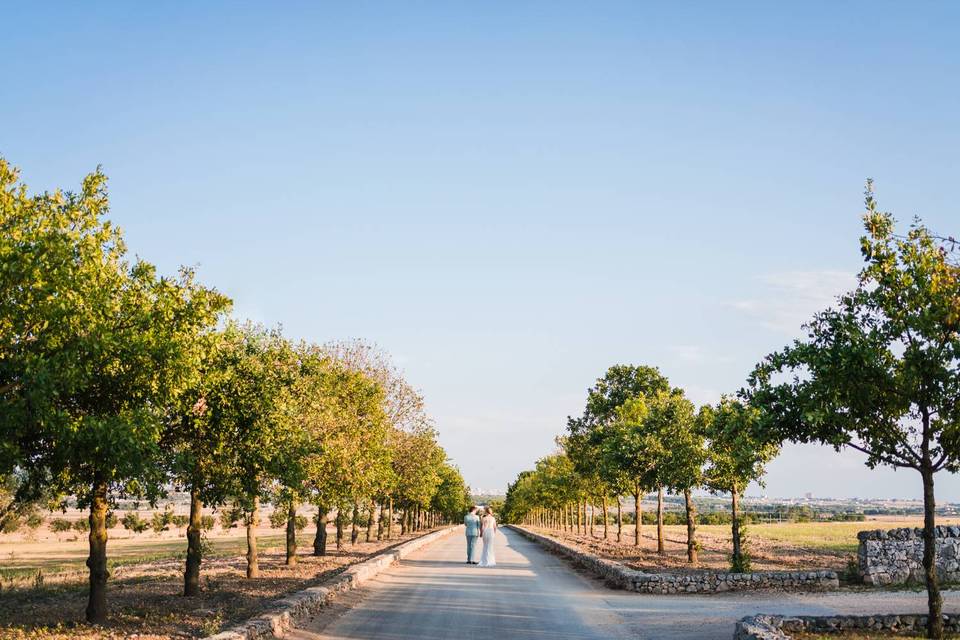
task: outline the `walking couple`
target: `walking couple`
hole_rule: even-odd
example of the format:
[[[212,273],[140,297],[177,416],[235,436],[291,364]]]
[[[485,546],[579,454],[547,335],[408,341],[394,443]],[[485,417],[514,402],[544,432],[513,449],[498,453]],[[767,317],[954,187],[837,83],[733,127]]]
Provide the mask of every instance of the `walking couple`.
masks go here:
[[[467,564],[478,564],[483,567],[492,567],[496,565],[494,545],[497,529],[497,522],[490,507],[486,508],[482,518],[477,515],[478,507],[472,506],[464,519],[467,548]],[[477,537],[483,538],[483,547],[479,563],[474,560]]]

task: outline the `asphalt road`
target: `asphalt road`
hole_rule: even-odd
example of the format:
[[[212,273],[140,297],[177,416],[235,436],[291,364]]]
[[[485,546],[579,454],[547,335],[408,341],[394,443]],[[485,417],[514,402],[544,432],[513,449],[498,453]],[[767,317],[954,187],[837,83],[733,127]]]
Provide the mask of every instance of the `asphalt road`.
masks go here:
[[[348,600],[351,606],[333,617],[322,617],[289,637],[298,640],[560,640],[614,638],[685,640],[730,639],[737,619],[756,613],[799,615],[898,613],[917,613],[925,610],[925,594],[913,592],[839,592],[820,594],[753,593],[679,596],[655,596],[610,590],[597,580],[578,574],[566,563],[515,533],[502,530],[496,548],[498,567],[488,569],[465,564],[464,537],[454,534],[416,553],[371,582]],[[960,592],[945,592],[945,611],[960,611]]]

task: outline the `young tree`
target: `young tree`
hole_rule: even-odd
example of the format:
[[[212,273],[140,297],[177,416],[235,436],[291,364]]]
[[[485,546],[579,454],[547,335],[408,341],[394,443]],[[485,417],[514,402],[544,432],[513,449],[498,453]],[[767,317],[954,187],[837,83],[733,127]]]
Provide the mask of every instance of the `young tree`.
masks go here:
[[[775,437],[801,442],[820,442],[837,448],[848,447],[865,453],[868,467],[880,465],[914,469],[921,476],[924,504],[924,566],[928,595],[928,637],[939,638],[943,636],[942,605],[935,564],[936,555],[934,476],[940,470],[956,471],[960,463],[960,270],[950,259],[949,250],[918,222],[911,226],[906,236],[896,236],[893,215],[879,211],[868,182],[861,249],[865,262],[857,288],[839,298],[837,307],[818,313],[806,327],[806,337],[765,358],[752,373],[746,394],[752,405],[761,409],[763,426]]]
[[[659,486],[657,474],[666,456],[665,443],[660,434],[652,430],[658,423],[648,420],[649,414],[645,397],[630,398],[618,408],[616,420],[607,427],[601,447],[601,458],[608,478],[616,484],[628,484],[634,497],[637,517],[634,540],[636,546],[640,545],[641,516],[640,503],[645,492]],[[663,529],[658,526],[658,540]]]
[[[674,492],[683,494],[687,521],[687,547],[688,563],[698,562],[698,545],[696,539],[696,508],[691,492],[703,484],[703,469],[706,459],[705,440],[696,420],[693,404],[685,398],[681,389],[668,392],[661,392],[649,400],[647,421],[651,423],[650,430],[662,434],[666,455],[662,460],[659,475],[664,485]]]
[[[758,429],[759,411],[735,399],[724,397],[715,408],[703,407],[698,416],[698,421],[709,444],[707,454],[708,465],[705,474],[706,485],[714,491],[731,493],[733,555],[731,562],[734,571],[742,571],[746,568],[742,551],[739,505],[740,498],[750,482],[760,482],[765,472],[765,467],[779,452],[779,443],[766,440]]]
[[[106,519],[110,501],[120,491],[155,499],[163,488],[160,439],[166,413],[196,370],[195,337],[215,324],[229,300],[196,284],[190,271],[182,270],[178,278],[158,278],[154,266],[142,261],[128,262],[121,233],[102,218],[109,209],[105,177],[100,171],[87,176],[79,194],[57,192],[30,197],[14,171],[0,159],[0,254],[4,268],[0,270],[0,322],[3,328],[0,349],[0,392],[2,400],[0,473],[19,468],[28,475],[27,488],[49,487],[77,496],[78,504],[90,507],[89,559],[90,585],[86,619],[97,624],[106,621],[107,543]]]

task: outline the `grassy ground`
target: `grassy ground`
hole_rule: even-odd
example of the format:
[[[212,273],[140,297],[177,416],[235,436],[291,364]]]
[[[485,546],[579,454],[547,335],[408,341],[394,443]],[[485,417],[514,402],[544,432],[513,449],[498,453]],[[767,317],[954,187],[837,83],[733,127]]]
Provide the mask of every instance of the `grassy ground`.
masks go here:
[[[858,531],[885,528],[921,526],[921,520],[884,518],[859,522],[778,523],[746,526],[747,546],[751,554],[753,570],[798,570],[831,569],[842,573],[855,558],[858,544],[857,536]],[[640,547],[633,546],[634,526],[624,526],[620,543],[616,539],[616,524],[608,527],[608,537],[604,540],[602,526],[594,526],[594,536],[565,532],[550,531],[544,532],[564,539],[603,557],[620,561],[636,569],[681,573],[699,570],[728,570],[732,543],[732,537],[729,525],[698,525],[697,538],[701,548],[697,565],[688,564],[686,558],[686,527],[681,525],[665,526],[665,554],[657,554],[655,525],[643,525]],[[945,520],[940,524],[954,524],[956,520]]]
[[[312,556],[313,527],[298,537],[299,550],[297,567],[285,567],[284,538],[278,534],[259,538],[261,578],[254,580],[245,579],[245,539],[238,535],[210,540],[214,550],[204,560],[201,573],[202,594],[194,599],[181,597],[185,539],[122,539],[108,546],[113,568],[108,585],[109,623],[105,628],[90,627],[83,622],[87,576],[82,557],[70,541],[67,549],[53,550],[47,561],[24,553],[16,566],[5,566],[6,577],[0,583],[0,640],[65,640],[69,638],[126,638],[135,634],[142,640],[203,637],[267,610],[278,597],[325,581],[349,566],[401,541],[362,543],[365,531],[356,545],[347,544],[337,551],[331,529],[327,557]],[[34,577],[38,569],[43,571],[43,581],[39,584]]]

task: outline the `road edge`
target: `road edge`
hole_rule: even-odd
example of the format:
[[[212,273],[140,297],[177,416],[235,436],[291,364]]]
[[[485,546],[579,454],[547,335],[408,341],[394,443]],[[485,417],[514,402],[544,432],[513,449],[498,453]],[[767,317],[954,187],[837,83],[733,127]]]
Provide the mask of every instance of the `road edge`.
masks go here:
[[[302,621],[327,606],[333,595],[355,589],[412,553],[460,529],[463,525],[457,525],[429,533],[381,553],[367,560],[352,565],[339,575],[322,584],[290,594],[276,601],[276,608],[219,633],[206,637],[206,640],[259,640],[267,638],[282,638]]]

